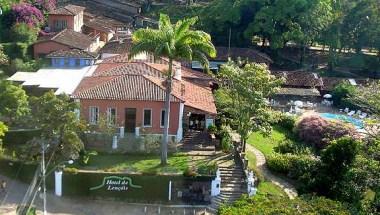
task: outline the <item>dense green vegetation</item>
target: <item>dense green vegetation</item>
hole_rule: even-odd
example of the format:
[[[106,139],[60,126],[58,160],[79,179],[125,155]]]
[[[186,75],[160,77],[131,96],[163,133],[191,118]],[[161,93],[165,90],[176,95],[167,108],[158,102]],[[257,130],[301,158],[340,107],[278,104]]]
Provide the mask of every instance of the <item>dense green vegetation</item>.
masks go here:
[[[154,8],[150,15],[156,16],[160,12],[166,13],[174,17],[179,18],[196,15],[200,17],[199,27],[210,33],[215,44],[219,46],[228,46],[229,42],[233,46],[244,47],[261,45],[270,47],[269,53],[276,59],[276,66],[280,63],[279,53],[290,41],[297,48],[280,56],[297,61],[301,65],[305,63],[311,64],[328,62],[329,67],[321,70],[329,75],[339,74],[335,67],[337,66],[361,71],[360,75],[373,77],[380,64],[379,52],[380,48],[380,5],[377,0],[365,0],[361,1],[351,0],[340,0],[336,1],[328,0],[276,0],[272,1],[262,0],[215,0],[208,3],[203,3],[188,5],[169,5],[162,8]],[[307,60],[308,46],[314,46],[321,50],[328,50],[315,54],[320,57]],[[282,66],[289,67],[289,62]],[[336,73],[330,73],[333,69]],[[369,56],[368,52],[373,52]]]
[[[218,214],[221,215],[271,215],[275,214],[288,215],[302,215],[306,214],[313,215],[349,215],[349,212],[341,203],[321,197],[303,197],[292,200],[285,198],[275,196],[263,195],[258,195],[252,198],[243,198],[237,201],[231,206],[224,206],[219,209]]]

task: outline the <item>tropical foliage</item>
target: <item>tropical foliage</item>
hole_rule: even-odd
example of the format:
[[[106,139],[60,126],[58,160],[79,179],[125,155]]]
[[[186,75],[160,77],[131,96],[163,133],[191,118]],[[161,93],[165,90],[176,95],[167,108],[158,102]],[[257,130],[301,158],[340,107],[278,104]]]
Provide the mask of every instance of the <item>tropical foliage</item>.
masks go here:
[[[80,135],[85,128],[80,122],[75,111],[78,107],[78,104],[74,102],[66,95],[56,95],[51,91],[38,98],[33,98],[31,104],[32,102],[33,117],[36,124],[41,130],[41,139],[33,141],[29,146],[36,148],[41,141],[43,141],[51,146],[49,150],[50,152],[55,154],[55,160],[70,159],[75,159],[79,157],[79,153],[83,148],[83,144]]]
[[[15,85],[7,81],[0,81],[0,117],[10,126],[12,126],[16,120],[25,115],[29,113],[28,97],[25,92],[21,87],[22,86]]]
[[[218,73],[218,78],[222,84],[221,87],[216,94],[216,103],[218,108],[226,117],[228,121],[227,123],[240,134],[243,150],[245,150],[245,143],[249,136],[250,132],[259,130],[265,132],[271,132],[271,112],[267,104],[266,99],[276,91],[282,82],[282,80],[278,79],[271,75],[266,65],[260,64],[249,63],[242,65],[233,62],[229,62],[221,67],[220,71]]]
[[[167,162],[167,155],[170,109],[170,98],[172,90],[173,78],[174,75],[173,70],[174,61],[179,60],[177,61],[185,60],[189,61],[196,60],[200,62],[206,68],[208,68],[208,56],[215,57],[216,53],[215,49],[211,41],[211,36],[202,31],[192,30],[191,27],[198,21],[197,17],[180,20],[175,24],[171,23],[169,16],[162,14],[160,16],[158,29],[140,29],[134,32],[132,39],[133,39],[133,45],[130,52],[130,58],[142,53],[151,54],[156,57],[168,58],[168,67],[166,83],[165,84],[166,88],[165,109],[164,132],[161,150],[161,162],[164,166]]]
[[[358,106],[364,110],[370,111],[372,113],[378,115],[376,116],[380,116],[380,82],[374,82],[367,86],[359,86],[357,90],[352,93],[352,95],[349,95],[349,99],[348,100]]]
[[[321,197],[312,197],[306,196],[298,198],[291,200],[287,198],[283,197],[260,196],[253,198],[248,198],[246,197],[234,202],[234,204],[230,206],[226,205],[220,208],[218,212],[219,215],[270,215],[274,214],[289,215],[301,215],[305,214],[316,215],[324,214],[329,215],[349,215],[349,212],[341,203]]]

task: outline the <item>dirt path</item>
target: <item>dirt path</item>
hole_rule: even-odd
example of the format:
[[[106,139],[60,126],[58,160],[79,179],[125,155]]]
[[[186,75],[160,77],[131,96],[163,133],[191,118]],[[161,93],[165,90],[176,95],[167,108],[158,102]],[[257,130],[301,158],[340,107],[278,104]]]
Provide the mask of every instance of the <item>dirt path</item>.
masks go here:
[[[254,147],[248,144],[247,145],[247,149],[248,151],[253,153],[256,157],[256,165],[258,169],[263,175],[265,179],[273,183],[283,189],[290,199],[293,199],[298,196],[298,194],[296,188],[291,184],[287,181],[283,179],[278,177],[271,173],[266,164],[266,160],[264,154],[260,151]]]

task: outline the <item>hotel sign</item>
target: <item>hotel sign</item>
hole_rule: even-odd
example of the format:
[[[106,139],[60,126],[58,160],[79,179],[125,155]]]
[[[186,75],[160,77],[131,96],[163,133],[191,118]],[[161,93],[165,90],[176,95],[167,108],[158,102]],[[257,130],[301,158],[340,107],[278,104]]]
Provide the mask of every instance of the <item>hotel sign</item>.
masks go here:
[[[108,191],[118,191],[116,192],[126,191],[131,188],[135,188],[139,189],[143,187],[132,183],[132,179],[128,177],[110,176],[108,176],[103,178],[102,184],[99,185],[94,187],[91,187],[90,190],[97,190],[103,188],[104,188]]]

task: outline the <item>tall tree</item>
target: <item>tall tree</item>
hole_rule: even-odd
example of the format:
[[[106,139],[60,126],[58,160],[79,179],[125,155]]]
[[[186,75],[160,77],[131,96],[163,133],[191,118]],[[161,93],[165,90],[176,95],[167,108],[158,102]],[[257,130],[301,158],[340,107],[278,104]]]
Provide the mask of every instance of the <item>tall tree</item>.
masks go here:
[[[245,144],[250,132],[259,130],[265,132],[270,132],[271,128],[270,124],[271,112],[266,101],[271,95],[277,91],[283,80],[279,79],[272,75],[265,64],[259,64],[249,63],[243,66],[241,66],[233,62],[230,62],[222,66],[218,74],[218,77],[223,84],[216,94],[216,101],[218,109],[229,114],[231,127],[235,127],[241,138],[243,151],[245,151]]]
[[[4,117],[4,121],[10,126],[12,126],[15,120],[27,114],[28,114],[29,110],[28,97],[25,92],[21,87],[22,86],[15,85],[7,81],[1,81],[0,84],[0,117]]]
[[[132,37],[133,43],[130,54],[130,58],[131,58],[141,53],[148,53],[157,56],[167,58],[169,62],[166,81],[165,112],[164,133],[161,148],[161,164],[166,166],[167,160],[168,131],[169,126],[170,106],[170,98],[172,90],[173,68],[173,61],[179,60],[188,60],[186,61],[197,60],[207,69],[209,64],[207,56],[214,57],[216,56],[216,51],[214,45],[212,44],[210,35],[202,31],[192,30],[191,27],[199,20],[195,17],[178,21],[176,24],[172,24],[169,17],[163,13],[160,16],[158,29],[140,29],[135,32]]]
[[[79,132],[81,132],[82,125],[77,117],[75,111],[79,106],[66,95],[56,95],[51,91],[46,93],[42,96],[37,98],[33,98],[32,102],[33,112],[33,116],[36,122],[42,130],[41,139],[51,144],[51,150],[55,152],[55,160],[70,159],[75,159],[79,157],[79,153],[83,148],[83,144],[79,136]]]

